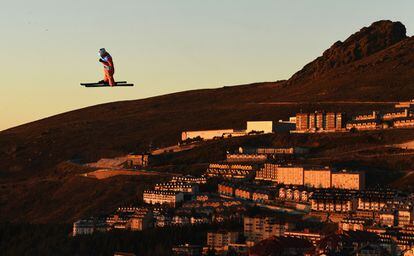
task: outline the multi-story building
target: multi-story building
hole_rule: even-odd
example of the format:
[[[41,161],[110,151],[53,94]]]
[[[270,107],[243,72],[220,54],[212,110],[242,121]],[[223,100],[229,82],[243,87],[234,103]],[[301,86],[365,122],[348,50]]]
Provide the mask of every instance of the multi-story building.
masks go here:
[[[172,221],[172,217],[169,214],[165,213],[159,213],[161,214],[157,214],[154,218],[155,218],[155,226],[158,227],[165,227],[170,226]]]
[[[344,116],[342,113],[324,112],[317,112],[312,113],[298,113],[296,116],[296,132],[318,132],[322,131],[329,132],[341,131],[344,127]]]
[[[150,190],[145,190],[143,194],[143,199],[145,203],[150,204],[155,204],[168,205],[172,207],[175,207],[184,200],[184,194],[181,192],[168,191]]]
[[[227,154],[226,159],[227,162],[232,163],[263,163],[267,161],[267,155],[263,154]]]
[[[154,190],[167,191],[184,192],[182,193],[189,194],[193,194],[197,193],[199,189],[197,184],[186,183],[180,182],[167,182],[163,183],[159,183],[155,185]]]
[[[235,185],[231,183],[227,183],[223,182],[223,183],[218,184],[218,193],[221,195],[229,196],[234,197],[235,195],[235,191],[236,187]]]
[[[308,130],[310,126],[309,121],[310,123],[310,114],[308,113],[299,113],[297,114],[296,115],[296,130],[299,131],[304,131]]]
[[[337,190],[329,189],[327,190],[318,190],[314,191],[314,192],[310,198],[311,208],[313,211],[330,212],[352,212],[356,210],[356,201],[351,193],[347,191],[341,190]]]
[[[344,170],[337,172],[333,172],[331,177],[332,181],[332,187],[335,188],[343,189],[358,190],[365,189],[365,174],[364,172],[356,171],[348,171]]]
[[[281,184],[290,185],[297,185],[299,186],[304,185],[309,187],[322,188],[330,188],[353,189],[357,190],[365,188],[365,173],[356,171],[346,171],[334,172],[328,167],[314,167],[292,166],[291,165],[283,166],[275,164],[266,163],[263,167],[256,172],[255,180],[260,180],[273,181]]]
[[[221,138],[226,135],[224,134],[229,134],[234,133],[234,130],[232,129],[221,129],[217,130],[211,130],[191,131],[186,131],[182,132],[182,141],[185,141],[189,139],[196,139],[198,138],[202,140],[211,140],[217,138]]]
[[[355,117],[354,118],[355,121],[371,120],[375,120],[379,119],[379,112],[377,111],[373,111],[373,112],[366,114],[362,114],[358,115]]]
[[[309,152],[309,150],[308,148],[298,147],[283,147],[279,148],[258,148],[254,151],[258,154],[275,155],[290,155],[301,154],[305,154]]]
[[[178,214],[180,215],[174,215],[171,220],[171,224],[177,226],[181,226],[190,225],[191,223],[191,216],[183,214]]]
[[[304,168],[299,166],[278,166],[276,172],[276,182],[283,184],[290,185],[303,185],[304,183]]]
[[[361,231],[365,230],[365,226],[372,224],[372,220],[371,220],[364,218],[349,217],[342,219],[339,224],[339,228],[344,231]]]
[[[257,168],[253,165],[239,164],[210,164],[208,170],[207,168],[206,175],[209,177],[220,177],[230,179],[245,179],[254,177],[256,169]]]
[[[73,227],[72,234],[73,236],[84,235],[90,235],[96,232],[103,232],[107,231],[108,227],[105,220],[101,219],[93,218],[90,218],[86,219],[82,219],[77,221],[73,223]]]
[[[414,117],[408,117],[406,118],[401,118],[393,120],[393,127],[396,128],[414,128]]]
[[[239,232],[228,231],[220,230],[222,231],[212,232],[208,232],[207,235],[207,245],[208,249],[213,249],[217,252],[219,253],[225,251],[226,247],[230,244],[233,244],[237,242],[239,237]]]
[[[146,167],[149,165],[149,158],[150,158],[148,154],[129,154],[127,157],[127,162],[126,164],[133,167],[141,167],[145,168]]]
[[[397,195],[396,191],[389,189],[376,188],[374,189],[370,189],[362,190],[358,193],[356,194],[357,202],[358,202],[357,207],[358,211],[359,210],[378,211],[380,210],[387,204],[395,199]]]
[[[207,178],[203,176],[199,177],[189,176],[191,175],[187,175],[185,176],[176,176],[172,177],[171,181],[169,182],[179,182],[184,183],[199,184],[203,184],[207,183]]]
[[[146,208],[142,208],[133,213],[130,220],[130,227],[132,231],[141,231],[151,227],[153,227],[153,215],[152,211]]]
[[[331,171],[329,167],[324,167],[326,168],[314,168],[304,169],[303,178],[303,185],[311,187],[320,188],[330,188],[331,186]]]
[[[182,255],[189,256],[201,256],[202,254],[202,246],[196,245],[185,244],[181,245],[175,246],[172,248],[172,252],[174,256],[184,256]]]
[[[387,214],[385,213],[393,214],[394,216],[394,223],[396,226],[403,227],[411,225],[413,223],[414,211],[414,207],[412,202],[411,201],[404,198],[398,198],[396,199],[391,201],[391,200],[381,209],[380,213]],[[387,225],[390,223],[389,221]]]
[[[277,194],[279,199],[286,200],[291,200],[303,202],[307,202],[312,194],[312,189],[308,188],[304,186],[281,186],[279,189]]]
[[[266,163],[260,170],[256,171],[256,175],[255,179],[258,180],[264,180],[277,182],[277,172],[279,165],[274,164]]]
[[[289,229],[289,224],[288,224],[273,216],[265,216],[260,215],[256,216],[244,216],[244,234],[247,240],[253,243],[256,243],[262,240],[275,236],[282,236],[286,233],[284,232]]]
[[[401,111],[398,111],[385,113],[382,115],[382,119],[386,121],[389,120],[393,120],[399,118],[405,118],[412,117],[412,115],[411,110],[410,112],[407,108]]]
[[[387,210],[381,210],[379,213],[379,221],[380,225],[390,227],[396,226],[396,219],[395,212],[394,210],[390,210],[386,209]]]
[[[397,209],[397,214],[396,212],[397,220],[397,224],[400,228],[401,227],[407,226],[413,224],[414,212],[414,210],[413,205],[409,205],[407,204],[405,205],[400,205]]]
[[[258,133],[270,133],[274,132],[274,122],[272,121],[247,121],[247,127],[246,132],[249,133],[255,132]]]
[[[235,197],[247,200],[251,200],[253,196],[253,192],[254,190],[248,187],[244,186],[240,186],[235,189]]]
[[[373,119],[369,120],[357,120],[351,121],[346,124],[346,129],[349,130],[355,129],[358,130],[374,130],[379,129],[381,128],[381,124],[379,120],[375,119],[376,120]]]
[[[272,200],[274,198],[275,192],[267,190],[255,190],[252,195],[252,199],[253,201],[264,202],[270,200]]]
[[[150,208],[136,207],[119,207],[114,214],[110,215],[106,218],[106,223],[109,229],[122,229],[136,231],[140,231],[148,228],[153,227],[153,223],[154,217],[153,212]]]

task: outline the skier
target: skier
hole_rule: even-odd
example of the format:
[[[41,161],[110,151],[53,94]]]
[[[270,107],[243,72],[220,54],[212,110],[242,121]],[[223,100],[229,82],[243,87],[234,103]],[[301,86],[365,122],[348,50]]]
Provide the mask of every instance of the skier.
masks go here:
[[[104,80],[99,81],[99,83],[108,84],[111,86],[115,86],[114,73],[115,72],[113,60],[111,56],[105,49],[106,48],[101,48],[99,51],[100,58],[99,61],[100,62],[103,64],[104,68]]]

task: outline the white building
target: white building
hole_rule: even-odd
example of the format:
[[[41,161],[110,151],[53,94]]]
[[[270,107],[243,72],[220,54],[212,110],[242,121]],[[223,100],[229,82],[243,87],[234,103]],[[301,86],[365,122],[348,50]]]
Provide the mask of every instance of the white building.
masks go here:
[[[194,194],[198,192],[198,186],[199,185],[195,184],[180,182],[166,182],[164,183],[160,183],[155,185],[154,189],[156,190],[163,191],[170,191],[181,192],[189,194]]]
[[[199,177],[195,177],[188,175],[186,176],[176,176],[172,177],[171,181],[169,182],[177,182],[188,183],[199,184],[203,184],[207,183],[207,178],[203,176]]]
[[[271,133],[274,131],[273,122],[274,121],[247,121],[247,128],[246,133],[254,132]]]
[[[145,190],[143,194],[143,199],[145,203],[150,204],[159,204],[164,205],[162,204],[169,205],[175,207],[176,205],[184,200],[184,194],[181,192],[167,191],[149,190]]]
[[[205,140],[211,140],[215,138],[220,138],[226,136],[224,135],[233,134],[235,131],[232,129],[220,129],[218,130],[211,130],[191,131],[186,131],[182,132],[182,141],[184,141],[188,139],[194,139],[199,138]]]

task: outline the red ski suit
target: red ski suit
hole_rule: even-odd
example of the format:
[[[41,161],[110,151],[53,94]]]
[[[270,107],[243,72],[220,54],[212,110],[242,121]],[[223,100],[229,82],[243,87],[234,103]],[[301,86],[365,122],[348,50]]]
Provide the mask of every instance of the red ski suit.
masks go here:
[[[107,55],[101,58],[104,66],[104,81],[108,83],[109,83],[110,86],[114,86],[115,84],[114,77],[115,70],[113,61],[111,55],[107,54]]]

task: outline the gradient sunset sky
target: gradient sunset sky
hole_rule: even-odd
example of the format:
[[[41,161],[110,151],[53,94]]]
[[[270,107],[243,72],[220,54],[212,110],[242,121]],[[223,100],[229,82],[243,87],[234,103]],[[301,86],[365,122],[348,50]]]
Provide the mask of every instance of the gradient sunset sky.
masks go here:
[[[414,28],[414,0],[393,1],[361,0],[334,1],[330,0],[287,1],[267,0],[155,0],[148,1],[134,0],[16,0],[10,1],[2,0],[0,11],[0,70],[1,74],[0,89],[0,130],[59,113],[101,103],[142,98],[190,89],[209,88],[263,81],[286,79],[308,62],[314,59],[337,40],[343,40],[353,33],[377,20],[386,19],[403,22],[407,28],[407,34],[411,35]],[[136,83],[134,88],[111,88],[87,89],[80,86],[79,82],[94,82],[102,79],[102,67],[98,61],[98,50],[104,46],[113,56],[116,67],[116,79]]]

